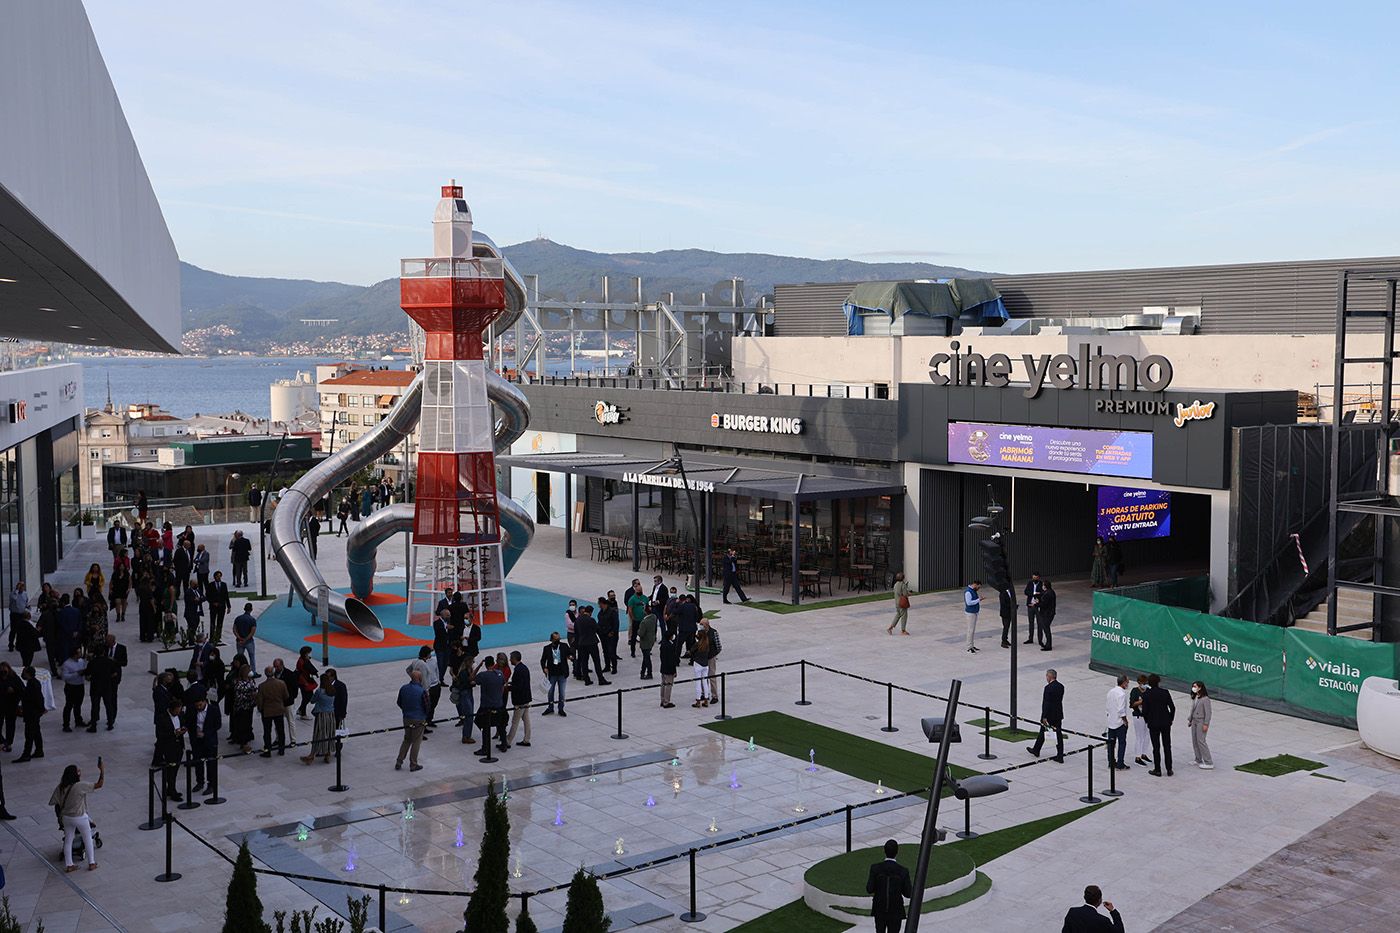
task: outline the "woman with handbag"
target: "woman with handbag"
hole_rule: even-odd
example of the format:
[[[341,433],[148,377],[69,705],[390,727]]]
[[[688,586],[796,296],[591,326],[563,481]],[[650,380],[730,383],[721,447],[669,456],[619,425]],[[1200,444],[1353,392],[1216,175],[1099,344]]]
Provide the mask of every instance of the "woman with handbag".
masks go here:
[[[894,618],[886,633],[892,635],[897,624],[900,628],[902,635],[908,635],[907,628],[907,615],[910,604],[910,588],[903,573],[899,572],[895,576],[894,592],[896,609]]]
[[[301,759],[304,764],[310,765],[317,756],[322,757],[324,763],[329,763],[334,749],[335,723],[335,693],[333,683],[328,675],[321,674],[319,684],[312,694],[314,725],[310,753]]]
[[[73,863],[73,846],[75,835],[82,834],[89,871],[97,869],[92,826],[87,811],[87,797],[90,792],[102,788],[105,780],[105,770],[99,757],[99,779],[94,783],[83,782],[78,767],[70,764],[65,768],[60,783],[51,796],[49,804],[54,806],[64,832],[64,846],[65,872],[72,872],[78,869]]]
[[[707,707],[709,703],[706,693],[706,687],[709,671],[709,664],[711,653],[711,643],[708,629],[702,627],[698,630],[693,647],[687,655],[692,665],[695,681],[696,701],[691,705],[695,708]]]

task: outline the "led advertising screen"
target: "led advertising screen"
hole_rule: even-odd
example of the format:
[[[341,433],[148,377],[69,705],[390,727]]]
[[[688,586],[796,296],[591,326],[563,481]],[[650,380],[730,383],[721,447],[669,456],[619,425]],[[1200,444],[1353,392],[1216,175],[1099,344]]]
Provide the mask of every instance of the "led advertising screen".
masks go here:
[[[1107,539],[1111,534],[1120,540],[1165,537],[1171,534],[1171,493],[1164,491],[1101,486],[1097,489],[1097,535]]]
[[[948,425],[948,461],[956,463],[1126,477],[1152,478],[1153,433],[1050,427],[1015,426],[951,421]]]

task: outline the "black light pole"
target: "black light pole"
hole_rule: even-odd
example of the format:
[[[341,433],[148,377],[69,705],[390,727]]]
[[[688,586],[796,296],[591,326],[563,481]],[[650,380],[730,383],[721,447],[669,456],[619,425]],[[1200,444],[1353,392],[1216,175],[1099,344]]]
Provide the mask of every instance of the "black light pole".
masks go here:
[[[696,545],[693,549],[694,558],[693,577],[693,592],[698,608],[699,602],[701,563],[701,557],[700,550],[703,539],[699,513],[688,481],[679,447],[675,445],[673,460],[680,474],[692,517],[696,538]]]
[[[997,591],[999,608],[1003,589],[1007,590],[1013,607],[1009,629],[1010,659],[1009,699],[1010,729],[1016,730],[1018,722],[1017,705],[1018,647],[1019,643],[1017,611],[1014,586],[1010,573],[1006,545],[1007,535],[998,527],[1004,508],[997,503],[989,485],[986,515],[975,516],[968,525],[969,530],[991,533],[989,538],[978,543],[983,559],[984,575]]]
[[[941,836],[936,826],[947,766],[950,742],[961,740],[956,720],[962,681],[955,679],[951,682],[945,715],[941,721],[932,718],[922,719],[921,724],[928,739],[939,743],[939,747],[914,876],[905,933],[917,933],[918,929],[932,846]]]
[[[267,598],[267,591],[266,572],[267,568],[265,539],[266,535],[265,515],[267,502],[272,490],[277,468],[280,462],[284,443],[288,436],[288,431],[284,430],[273,458],[270,464],[267,486],[264,491],[259,504],[259,539],[260,561],[260,592],[262,598]]]

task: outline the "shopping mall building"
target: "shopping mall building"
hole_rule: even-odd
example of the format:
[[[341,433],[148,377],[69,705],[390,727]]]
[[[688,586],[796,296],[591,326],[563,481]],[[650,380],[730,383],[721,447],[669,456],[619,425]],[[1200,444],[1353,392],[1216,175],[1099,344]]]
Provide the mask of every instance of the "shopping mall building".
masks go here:
[[[7,592],[22,578],[35,591],[43,574],[53,571],[70,540],[85,533],[80,508],[78,449],[83,410],[82,366],[75,364],[43,365],[61,354],[58,344],[175,352],[180,340],[179,272],[176,251],[81,4],[74,2],[12,4],[0,32],[0,128],[0,305],[0,371],[0,590]]]
[[[1279,543],[1299,531],[1305,552],[1320,546],[1317,516],[1326,506],[1327,426],[1313,423],[1340,402],[1349,420],[1380,422],[1378,375],[1354,366],[1373,380],[1334,388],[1335,325],[1340,271],[1400,269],[1398,258],[995,276],[979,310],[959,306],[958,284],[888,286],[874,308],[860,304],[860,283],[779,285],[764,335],[735,335],[723,376],[677,380],[658,367],[624,378],[556,379],[526,384],[533,420],[507,459],[510,493],[544,523],[570,529],[570,548],[610,549],[614,558],[632,560],[635,528],[638,564],[661,561],[679,573],[692,565],[684,541],[694,541],[713,564],[721,547],[736,545],[754,573],[783,582],[785,593],[886,587],[899,569],[921,590],[957,587],[982,573],[972,519],[1001,504],[1013,578],[1024,580],[1033,569],[1058,578],[1087,578],[1097,534],[1119,539],[1129,581],[1209,573],[1211,610],[1220,611],[1279,561]],[[1379,323],[1350,339],[1351,356],[1379,357],[1383,337]],[[1385,285],[1372,282],[1351,288],[1349,305],[1384,307]],[[1374,451],[1357,448],[1355,469],[1374,462]]]

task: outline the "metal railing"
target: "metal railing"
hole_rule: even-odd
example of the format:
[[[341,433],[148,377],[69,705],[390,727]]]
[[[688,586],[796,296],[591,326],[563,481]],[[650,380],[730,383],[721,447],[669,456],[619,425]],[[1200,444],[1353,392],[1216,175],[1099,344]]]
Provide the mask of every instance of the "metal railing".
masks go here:
[[[799,815],[653,858],[599,873],[598,880],[609,880],[687,860],[689,864],[689,912],[680,918],[686,922],[697,922],[705,917],[696,911],[696,858],[701,853],[744,844],[793,829],[843,816],[845,824],[845,852],[852,851],[852,821],[858,811],[913,797],[927,796],[933,785],[904,790],[893,789],[870,800]],[[808,668],[868,683],[881,689],[886,707],[886,726],[879,731],[899,731],[893,727],[893,692],[947,703],[947,697],[803,660],[674,680],[673,686],[714,679],[721,681],[718,720],[727,720],[728,677],[799,667],[798,706],[809,706],[806,685]],[[236,860],[172,813],[163,788],[156,786],[164,767],[157,765],[149,770],[149,821],[137,828],[148,830],[165,829],[165,871],[156,881],[177,881],[182,875],[173,871],[173,829],[175,825],[232,866]],[[327,884],[368,892],[377,899],[379,928],[384,930],[387,919],[387,895],[470,898],[473,891],[418,888],[283,871],[254,866],[255,874],[292,881]],[[1094,749],[1101,746],[1110,751],[1105,734],[1062,728],[1062,734],[1087,740],[1085,746],[1065,751],[1065,757],[1086,754],[1088,793],[1074,800],[1091,804],[1102,802],[1094,793]],[[623,695],[662,688],[662,684],[645,684],[579,696],[567,702],[577,703],[602,698],[615,698],[617,709],[616,741],[630,738],[623,730]],[[338,794],[350,790],[341,780],[343,742],[348,739],[401,732],[405,727],[397,725],[336,736],[336,784],[327,789]],[[985,752],[977,757],[984,760],[997,758],[990,752],[991,714],[1007,716],[1015,723],[1015,714],[959,699],[958,708],[983,715]],[[254,750],[205,758],[203,764],[213,764],[213,802],[227,802],[218,796],[217,773],[219,761],[262,754]],[[521,899],[523,909],[530,899],[569,888],[566,881],[527,891],[511,891],[508,896]],[[1040,758],[980,773],[996,775],[1039,766],[1054,759]],[[181,763],[166,767],[186,767],[186,798],[180,809],[198,808],[188,793],[195,758],[189,756]],[[1109,788],[1104,795],[1120,797],[1111,760],[1106,753]],[[964,809],[965,838],[972,837],[970,805]],[[430,721],[433,726],[456,722],[455,715]],[[311,745],[310,741],[286,744],[285,749]],[[552,705],[545,701],[528,704],[529,708]],[[945,784],[944,795],[953,793],[953,788]],[[159,819],[156,810],[156,800],[160,801]]]
[[[858,384],[854,385],[736,381],[720,377],[693,377],[669,379],[664,376],[636,375],[603,376],[597,375],[544,376],[539,377],[510,372],[508,380],[523,385],[579,387],[602,389],[628,389],[770,395],[797,397],[891,400],[889,387],[881,384]]]

